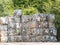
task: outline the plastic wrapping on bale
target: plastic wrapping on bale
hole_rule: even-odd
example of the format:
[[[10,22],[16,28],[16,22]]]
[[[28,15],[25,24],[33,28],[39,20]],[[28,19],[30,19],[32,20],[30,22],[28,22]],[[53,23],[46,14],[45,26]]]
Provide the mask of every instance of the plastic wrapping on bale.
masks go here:
[[[48,35],[43,35],[43,37],[42,37],[44,42],[49,42],[50,38],[50,36]]]
[[[0,24],[8,24],[8,17],[1,17],[0,20]]]

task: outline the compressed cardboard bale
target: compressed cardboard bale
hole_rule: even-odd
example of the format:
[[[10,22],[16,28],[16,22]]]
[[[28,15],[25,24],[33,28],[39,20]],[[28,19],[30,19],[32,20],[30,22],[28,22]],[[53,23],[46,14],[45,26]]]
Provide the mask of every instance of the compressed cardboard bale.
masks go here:
[[[27,33],[25,34],[30,35],[31,31],[32,30],[28,28],[27,31]]]
[[[29,35],[26,35],[26,42],[31,42],[31,39]]]
[[[46,21],[46,15],[42,14],[37,15],[41,18],[40,21]]]
[[[52,42],[56,42],[57,40],[55,36],[50,36],[50,41]]]
[[[24,42],[28,41],[27,40],[26,36],[22,36],[22,41]]]
[[[15,38],[15,42],[21,42],[22,41],[22,37],[20,35],[18,36],[14,36]]]
[[[43,31],[43,35],[49,35],[50,33],[48,28],[44,28]]]
[[[8,21],[10,22],[14,22],[14,17],[12,16],[8,16]]]
[[[8,27],[8,28],[12,28],[15,29],[16,27],[14,26],[16,26],[14,22],[9,22]]]
[[[10,17],[12,16],[8,17],[9,21],[8,28],[15,28],[15,26],[14,17]]]
[[[7,36],[8,31],[6,31],[2,30],[1,33],[2,36]]]
[[[36,28],[34,28],[28,31],[31,31],[29,33],[30,37],[34,37],[36,34]]]
[[[8,36],[8,42],[11,42],[11,36]]]
[[[48,17],[48,21],[53,23],[54,21],[55,23],[55,15],[51,14],[49,14]]]
[[[38,22],[40,18],[38,18],[38,14],[34,14],[32,17],[32,20],[35,21],[37,20]]]
[[[25,29],[31,28],[30,24],[31,26],[31,22],[26,22],[28,23],[22,23],[22,28],[27,28]]]
[[[24,15],[23,14],[22,19],[23,24],[25,21],[25,23],[31,21],[31,20],[30,16],[26,15]]]
[[[43,20],[44,15],[42,14],[37,15],[40,17],[40,21],[44,21]]]
[[[9,30],[8,28],[8,32],[9,36],[14,36],[15,34],[15,29],[10,28]]]
[[[36,36],[36,28],[31,28],[33,29],[27,29],[27,35],[30,35],[28,36],[32,37]]]
[[[43,37],[43,40],[41,41],[45,42],[49,42],[50,38],[50,36],[48,35],[43,35],[42,39]]]
[[[44,28],[48,28],[48,22],[46,20],[43,25]]]
[[[39,14],[36,14],[32,16],[33,21],[37,21],[40,22],[40,18],[41,19],[38,15]]]
[[[35,42],[36,40],[36,38],[34,36],[32,39],[31,37],[31,42]]]
[[[7,31],[3,31],[2,29],[1,34],[1,42],[7,42],[8,38],[7,35]]]
[[[41,36],[43,32],[43,29],[41,28],[37,28],[35,32],[36,32],[36,35]]]
[[[13,36],[8,36],[8,42],[15,42],[15,37]]]
[[[43,28],[47,28],[48,26],[48,22],[44,21],[46,22],[41,22],[41,24]]]
[[[49,29],[51,27],[55,27],[55,24],[50,22],[49,23]]]
[[[35,37],[36,39],[35,38],[36,42],[41,42],[42,40],[42,36],[37,36]]]
[[[8,27],[7,29],[7,25],[0,25],[0,30],[4,30],[7,31]]]
[[[27,29],[25,28],[23,28],[22,31],[21,31],[23,36],[27,35]]]
[[[38,17],[37,16],[36,21],[40,22],[40,19],[42,18]]]
[[[22,36],[21,34],[18,38],[18,41],[21,42],[22,42]]]
[[[0,24],[8,24],[8,17],[1,17],[0,20]]]
[[[1,38],[1,42],[7,42],[8,41],[8,37],[6,36],[7,37],[3,36]]]
[[[54,27],[50,28],[49,27],[50,35],[52,35],[56,36],[57,34],[57,29]]]
[[[33,28],[37,28],[38,26],[39,25],[35,22],[37,21],[32,21],[30,27]]]

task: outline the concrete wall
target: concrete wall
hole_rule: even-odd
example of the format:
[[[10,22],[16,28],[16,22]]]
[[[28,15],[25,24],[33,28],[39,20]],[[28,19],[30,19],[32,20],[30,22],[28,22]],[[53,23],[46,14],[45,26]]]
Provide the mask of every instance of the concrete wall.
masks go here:
[[[51,14],[35,14],[31,16],[26,15],[22,15],[22,10],[15,10],[14,12],[14,16],[12,16],[0,17],[0,42],[53,42],[57,41],[56,37],[57,33],[57,31],[55,27],[55,15]]]

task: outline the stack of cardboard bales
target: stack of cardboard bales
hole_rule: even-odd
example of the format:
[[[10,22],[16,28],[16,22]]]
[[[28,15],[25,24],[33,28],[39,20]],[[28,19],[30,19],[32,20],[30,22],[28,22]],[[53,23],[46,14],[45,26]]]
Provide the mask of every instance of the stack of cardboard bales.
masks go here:
[[[31,16],[27,15],[22,15],[22,10],[15,10],[14,15],[14,16],[1,17],[0,20],[0,42],[53,42],[57,41],[56,36],[57,35],[57,31],[55,27],[55,23],[54,25],[55,21],[55,16],[52,14],[35,14]]]

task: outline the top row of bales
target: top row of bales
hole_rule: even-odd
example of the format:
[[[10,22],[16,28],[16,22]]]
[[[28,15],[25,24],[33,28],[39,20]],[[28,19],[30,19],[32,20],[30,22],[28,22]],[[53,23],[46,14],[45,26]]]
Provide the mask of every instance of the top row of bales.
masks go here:
[[[22,10],[15,10],[14,12],[14,16],[10,16],[2,17],[0,19],[0,24],[8,24],[9,22],[22,23],[30,21],[36,21],[41,22],[48,21],[50,24],[55,22],[55,15],[51,14],[35,14],[31,16],[27,15],[22,15]]]

